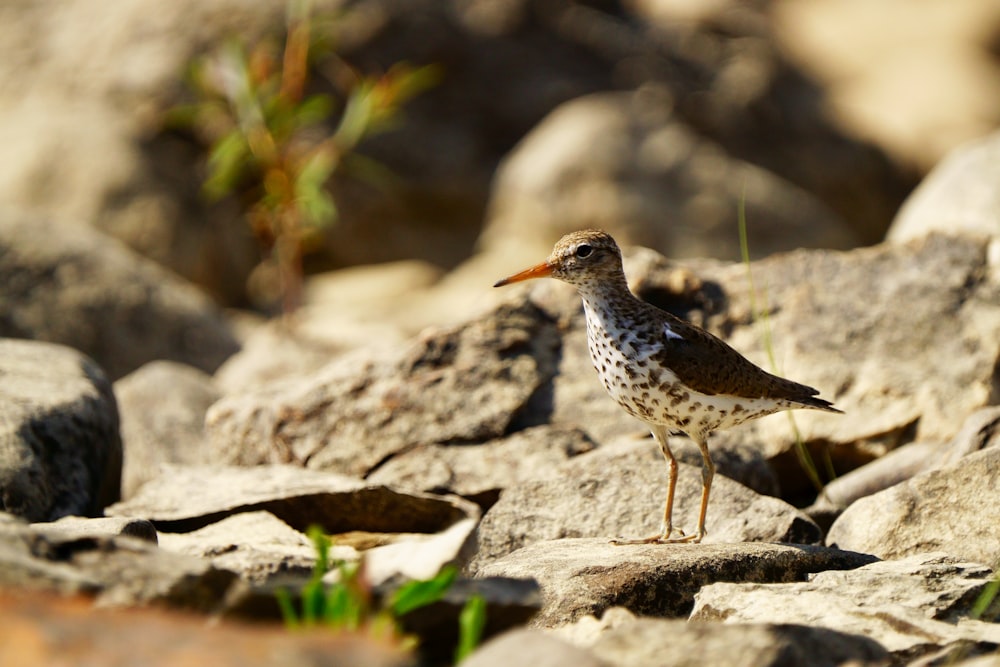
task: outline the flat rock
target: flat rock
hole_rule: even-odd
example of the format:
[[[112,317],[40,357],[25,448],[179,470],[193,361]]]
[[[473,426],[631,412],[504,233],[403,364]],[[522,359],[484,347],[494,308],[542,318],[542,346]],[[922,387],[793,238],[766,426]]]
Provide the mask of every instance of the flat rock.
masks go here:
[[[211,373],[239,347],[220,311],[202,292],[151,261],[141,257],[116,240],[84,226],[57,222],[46,217],[0,211],[0,335],[59,343],[73,347],[94,359],[112,379],[117,379],[157,358],[183,362]]]
[[[923,554],[902,560],[877,562],[854,570],[818,572],[804,582],[773,584],[715,583],[704,587],[697,593],[691,617],[692,621],[723,621],[727,623],[798,623],[853,634],[861,634],[877,641],[896,656],[914,657],[949,644],[986,641],[1000,647],[1000,626],[965,619],[979,595],[992,579],[992,572],[982,565],[962,562],[943,554]]]
[[[524,546],[544,541],[568,537],[634,537],[650,535],[659,530],[667,482],[666,465],[658,448],[646,441],[624,441],[581,455],[562,465],[553,479],[525,482],[506,489],[498,502],[485,514],[478,531],[478,549],[472,568],[478,568]],[[748,542],[781,542],[814,543],[820,540],[820,529],[803,513],[779,499],[761,495],[721,475],[716,475],[708,510],[706,544]],[[690,531],[696,524],[702,489],[700,469],[681,462],[674,504],[674,526]]]
[[[752,665],[756,667],[836,667],[840,665],[884,665],[888,654],[878,643],[863,636],[801,625],[732,624],[641,618],[606,631],[591,647],[592,654],[607,664],[617,667],[699,667],[703,665]]]
[[[67,515],[99,516],[104,507],[118,499],[121,479],[122,448],[119,432],[119,417],[111,385],[100,368],[91,360],[76,351],[60,345],[22,340],[0,338],[0,509],[32,521],[51,521]],[[3,241],[0,237],[0,264],[4,263]],[[5,317],[0,313],[0,330]]]
[[[480,568],[476,576],[535,577],[541,586],[545,606],[532,623],[544,627],[563,625],[587,614],[599,615],[610,606],[624,606],[636,614],[679,617],[689,614],[696,593],[703,586],[716,581],[740,581],[771,582],[800,580],[810,573],[823,570],[855,568],[873,561],[871,556],[821,547],[752,543],[736,545],[725,544],[616,546],[600,539],[563,539],[535,543]]]
[[[95,596],[98,603],[111,606],[142,606],[156,604],[204,612],[216,612],[224,607],[226,597],[234,591],[239,582],[236,574],[213,567],[207,560],[164,551],[146,540],[123,536],[75,535],[66,531],[13,524],[3,524],[0,528],[0,588],[56,592],[62,594],[86,594]]]
[[[31,524],[34,529],[50,532],[56,531],[67,536],[76,538],[122,536],[138,538],[157,545],[158,541],[156,530],[152,523],[146,520],[132,517],[106,517],[90,518],[71,516],[65,516],[53,522]]]
[[[124,453],[122,477],[122,496],[127,499],[144,483],[159,474],[159,465],[166,463],[189,464],[208,463],[205,450],[204,418],[208,408],[222,396],[210,376],[196,368],[175,362],[154,360],[114,383],[114,389],[121,415],[121,431]]]
[[[468,562],[475,547],[474,532],[479,518],[477,514],[459,521],[434,535],[403,535],[391,543],[375,547],[364,552],[366,574],[370,582],[376,585],[394,578],[426,580],[432,578],[446,565],[462,566]]]
[[[963,559],[994,565],[1000,552],[1000,533],[995,529],[1000,523],[1000,506],[995,499],[1000,484],[1000,448],[992,447],[963,458],[948,467],[926,472],[878,493],[859,499],[846,509],[832,526],[826,540],[827,544],[877,555],[882,558],[898,558],[929,551],[943,551]]]
[[[239,513],[189,533],[160,533],[160,547],[168,551],[209,559],[215,567],[236,572],[247,581],[260,584],[275,576],[290,575],[305,576],[309,574],[316,560],[315,548],[306,535],[292,528],[272,514],[262,511]],[[333,559],[356,561],[359,555],[354,548],[343,546],[332,546],[330,555]]]
[[[505,435],[513,418],[553,372],[559,345],[554,323],[533,304],[501,305],[487,316],[458,327],[426,333],[394,356],[361,353],[338,360],[308,376],[292,380],[278,387],[225,398],[211,408],[205,421],[216,462],[250,465],[262,463],[290,463],[361,476],[392,455],[419,444],[482,441]]]
[[[441,493],[453,493],[468,498],[487,508],[495,503],[501,491],[522,481],[553,478],[558,475],[559,466],[571,458],[594,449],[595,443],[580,429],[547,425],[525,429],[506,437],[477,444],[438,444],[420,445],[395,456],[366,477],[367,481],[394,487]]]
[[[418,493],[404,493],[334,473],[316,471],[289,465],[263,465],[251,467],[199,466],[166,466],[161,476],[144,485],[132,499],[107,508],[107,514],[114,516],[138,516],[151,520],[160,532],[189,532],[238,513],[258,511],[268,511],[294,529],[303,532],[311,525],[319,525],[328,533],[340,533],[349,531],[434,533],[445,529],[466,518],[478,518],[479,512],[477,505],[457,498]]]

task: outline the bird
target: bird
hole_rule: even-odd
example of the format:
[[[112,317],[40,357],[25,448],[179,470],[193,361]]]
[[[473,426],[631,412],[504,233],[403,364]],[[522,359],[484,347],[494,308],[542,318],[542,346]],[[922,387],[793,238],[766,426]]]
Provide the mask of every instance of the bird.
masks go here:
[[[610,234],[599,229],[569,233],[557,242],[546,261],[494,283],[497,287],[548,276],[573,285],[582,297],[590,358],[607,392],[627,413],[646,423],[667,461],[668,481],[663,517],[659,532],[648,537],[613,539],[613,544],[697,543],[704,539],[706,515],[715,468],[707,443],[710,434],[778,411],[803,408],[843,414],[813,388],[764,371],[716,336],[635,296],[628,287],[618,244]],[[672,513],[678,466],[668,443],[669,434],[681,431],[697,444],[702,456],[702,495],[696,530],[688,534],[672,525]]]

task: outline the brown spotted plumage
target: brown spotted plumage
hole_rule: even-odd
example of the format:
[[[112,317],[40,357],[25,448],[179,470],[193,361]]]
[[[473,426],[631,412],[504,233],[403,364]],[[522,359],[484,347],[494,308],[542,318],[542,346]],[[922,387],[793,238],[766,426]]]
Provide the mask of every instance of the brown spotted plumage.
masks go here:
[[[590,356],[606,390],[628,413],[648,424],[668,463],[668,487],[661,531],[654,536],[633,540],[616,540],[617,544],[636,543],[697,542],[702,539],[714,467],[707,446],[707,437],[713,430],[729,428],[750,420],[785,409],[808,408],[840,413],[810,387],[771,374],[753,364],[720,339],[699,328],[636,298],[628,288],[623,271],[620,250],[612,237],[601,230],[574,232],[559,240],[546,262],[497,282],[496,287],[533,278],[550,276],[574,285],[582,297],[586,318]],[[683,431],[697,443],[703,456],[703,492],[697,529],[694,534],[673,536],[672,507],[678,467],[666,440],[671,430]]]

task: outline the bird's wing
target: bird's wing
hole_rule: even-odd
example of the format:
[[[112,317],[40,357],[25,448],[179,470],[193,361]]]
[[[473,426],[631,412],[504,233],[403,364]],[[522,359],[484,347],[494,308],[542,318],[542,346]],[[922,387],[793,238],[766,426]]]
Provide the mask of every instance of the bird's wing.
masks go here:
[[[673,316],[664,321],[663,346],[651,359],[669,369],[690,389],[706,395],[727,395],[750,398],[782,398],[811,404],[815,399],[809,398],[819,393],[816,389],[773,375],[755,365],[723,341],[699,328]]]

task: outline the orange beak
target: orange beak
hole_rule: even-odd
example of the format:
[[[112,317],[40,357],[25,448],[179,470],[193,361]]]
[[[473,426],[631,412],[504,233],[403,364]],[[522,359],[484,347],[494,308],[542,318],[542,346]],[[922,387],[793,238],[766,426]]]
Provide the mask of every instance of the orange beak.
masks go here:
[[[514,283],[532,279],[546,277],[552,275],[553,267],[547,261],[538,265],[503,279],[495,283],[493,287],[499,287]]]

